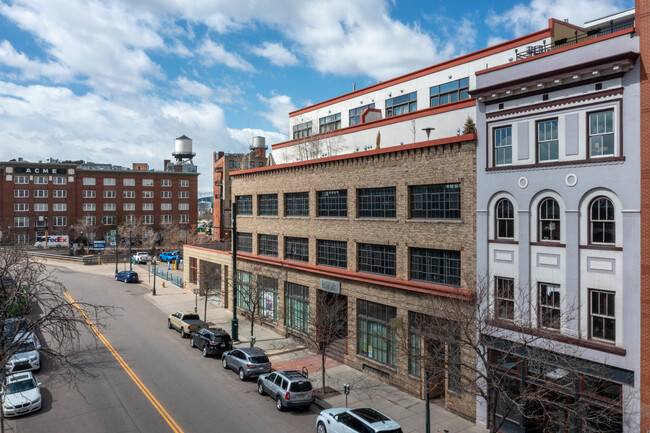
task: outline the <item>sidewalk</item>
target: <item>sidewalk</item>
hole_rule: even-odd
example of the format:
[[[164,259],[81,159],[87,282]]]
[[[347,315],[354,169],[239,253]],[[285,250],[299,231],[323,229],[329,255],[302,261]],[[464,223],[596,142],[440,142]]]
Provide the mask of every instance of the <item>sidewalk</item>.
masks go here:
[[[344,383],[350,384],[350,391],[348,398],[348,407],[372,407],[381,411],[399,423],[404,433],[421,433],[425,431],[425,406],[424,401],[414,397],[373,377],[328,358],[326,365],[326,386],[337,391],[342,391]],[[321,387],[321,358],[293,339],[285,337],[259,324],[255,324],[254,331],[256,339],[256,346],[265,350],[275,369],[292,369],[300,371],[305,367],[314,386],[318,391]],[[165,287],[162,286],[163,278],[156,277],[156,296],[152,296],[153,276],[148,277],[147,265],[133,265],[133,270],[139,273],[141,285],[150,290],[143,297],[166,314],[183,310],[194,310],[196,295],[165,280]],[[431,432],[466,433],[483,433],[485,430],[462,418],[444,410],[441,406],[431,403],[430,408]],[[221,308],[208,302],[206,322],[212,327],[221,327],[230,333],[231,327],[232,311]],[[84,272],[113,277],[115,268],[115,263],[90,266],[58,262],[51,264]],[[324,398],[317,395],[316,405],[322,409],[345,406],[345,394],[341,393],[330,393]],[[239,341],[234,347],[247,347],[250,343],[250,322],[239,316]],[[197,312],[203,317],[204,313],[204,299],[198,298]],[[182,276],[182,271],[169,270],[175,275]]]

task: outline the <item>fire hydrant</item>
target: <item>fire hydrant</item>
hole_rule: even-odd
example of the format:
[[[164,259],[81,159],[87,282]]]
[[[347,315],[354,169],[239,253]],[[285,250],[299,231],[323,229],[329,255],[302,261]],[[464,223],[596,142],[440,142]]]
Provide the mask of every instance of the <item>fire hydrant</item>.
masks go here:
[[[164,289],[165,285],[165,281],[162,282],[162,286]]]

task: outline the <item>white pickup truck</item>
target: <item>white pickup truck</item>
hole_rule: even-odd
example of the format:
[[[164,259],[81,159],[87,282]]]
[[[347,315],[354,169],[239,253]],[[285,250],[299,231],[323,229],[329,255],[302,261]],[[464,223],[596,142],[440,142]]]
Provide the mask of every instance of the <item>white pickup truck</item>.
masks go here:
[[[197,332],[201,329],[208,328],[208,324],[200,319],[200,317],[197,313],[191,312],[177,312],[170,315],[168,319],[168,328],[179,330],[182,338],[191,336],[192,332]]]

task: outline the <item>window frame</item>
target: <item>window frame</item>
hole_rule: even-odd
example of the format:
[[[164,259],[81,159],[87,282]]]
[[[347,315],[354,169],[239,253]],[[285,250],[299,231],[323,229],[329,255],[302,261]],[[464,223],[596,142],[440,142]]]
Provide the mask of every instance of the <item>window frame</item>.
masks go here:
[[[313,122],[308,120],[307,122],[303,122],[299,124],[293,125],[292,130],[292,135],[294,140],[311,136],[312,132]]]
[[[385,100],[385,118],[396,116],[413,112],[417,110],[417,91],[407,93],[403,94]],[[400,101],[405,98],[405,101]]]
[[[286,236],[284,238],[284,258],[287,260],[291,260],[309,263],[309,238]]]
[[[278,193],[269,193],[267,194],[257,194],[257,216],[265,216],[278,217]]]
[[[498,200],[495,206],[494,215],[495,228],[494,235],[495,239],[515,240],[515,213],[514,206],[512,202],[509,198],[503,197]],[[509,203],[511,213],[511,217],[505,216],[501,216],[500,207],[505,202]],[[505,226],[506,235],[502,236],[500,228],[503,222]],[[513,236],[507,236],[509,228],[511,231]]]
[[[615,157],[617,153],[616,124],[615,111],[613,107],[599,110],[586,113],[587,127],[587,152],[588,158],[600,158]],[[607,114],[605,113],[611,113],[611,125],[612,129],[611,132],[600,133],[592,134],[591,128],[592,124],[591,115]],[[612,150],[611,154],[603,154],[597,155],[592,152],[592,137],[603,137],[611,134],[612,140]]]
[[[392,277],[396,277],[397,253],[395,245],[376,244],[366,243],[357,243],[357,270],[360,272]]]
[[[361,188],[357,188],[357,218],[383,219],[396,219],[396,186],[387,186],[389,187]]]
[[[515,297],[514,278],[495,276],[494,283],[494,315],[495,319],[502,320],[513,321],[515,318]],[[505,317],[501,313],[502,309],[500,307],[505,304],[506,312]],[[499,283],[508,283],[506,288],[508,293],[504,294],[503,290],[504,285]],[[511,297],[506,296],[511,294]]]
[[[253,195],[241,195],[235,197],[235,201],[237,204],[237,216],[253,216]]]
[[[446,82],[429,88],[429,97],[430,107],[434,107],[451,103],[470,98],[469,91],[469,77],[464,77],[459,79]],[[441,102],[441,97],[451,97],[445,102]],[[449,86],[449,88],[442,89],[443,86]],[[453,83],[457,83],[455,87],[453,87]]]
[[[557,284],[542,282],[538,282],[538,292],[537,321],[538,327],[554,331],[560,331],[562,327],[561,305],[562,301],[561,289],[561,285]],[[543,303],[543,292],[544,288],[553,288],[553,294],[557,294],[557,305],[553,305],[552,303]],[[551,322],[557,320],[557,327],[552,323],[545,324],[548,318],[551,318]],[[549,310],[552,314],[550,315],[546,314],[545,310]],[[557,317],[553,318],[555,312],[557,313]],[[546,297],[551,299],[551,295]],[[555,295],[552,296],[554,299]]]
[[[591,245],[616,245],[616,209],[614,203],[609,197],[600,195],[601,196],[594,197],[589,204],[588,211],[588,227],[589,233],[588,238]],[[605,219],[593,220],[593,209],[600,200],[606,200],[611,206],[611,219]],[[606,225],[611,225],[611,232],[612,240],[611,242],[599,241],[594,241],[594,232],[595,234],[594,225],[600,223],[603,227],[602,233],[605,240],[607,230],[605,230]],[[609,209],[605,211],[608,213]]]
[[[423,282],[431,284],[438,284],[456,287],[460,287],[461,283],[462,259],[461,251],[416,247],[408,247],[409,271],[409,280]],[[433,269],[443,271],[438,273],[431,272]],[[425,278],[417,278],[418,275],[425,275]],[[435,276],[441,276],[441,278],[435,278]],[[452,266],[457,263],[457,267]],[[423,272],[422,268],[426,269]]]
[[[538,120],[536,122],[536,145],[537,163],[551,163],[556,162],[560,160],[559,118],[556,117],[554,118]],[[557,159],[541,159],[541,145],[542,141],[540,139],[540,124],[555,123],[555,129],[556,135],[555,139],[546,139],[542,142],[549,143],[556,142],[557,150]],[[548,152],[549,154],[552,152]]]
[[[386,305],[357,298],[357,354],[393,368],[397,368],[397,346],[396,333],[393,327],[392,321],[397,318],[397,311],[396,307]],[[382,344],[368,344],[377,342]],[[372,350],[368,349],[372,346]]]
[[[348,265],[347,255],[348,245],[347,241],[342,241],[322,239],[317,239],[317,256],[316,260],[318,265],[323,266],[333,267],[341,269],[347,269]]]
[[[557,198],[548,195],[540,200],[537,206],[537,218],[538,240],[539,242],[558,243],[562,242],[562,235],[561,231],[562,225],[562,209]],[[553,201],[557,207],[558,213],[557,218],[549,218],[547,212],[546,218],[542,218],[542,206],[548,201]],[[547,221],[549,225],[549,234],[548,239],[544,239],[544,225]],[[551,224],[557,224],[557,239],[552,239],[552,234],[556,229],[550,227]]]
[[[492,145],[493,155],[493,166],[496,167],[510,166],[513,165],[512,158],[513,145],[512,142],[512,125],[503,125],[498,127],[494,127],[492,130],[492,139],[493,147]],[[497,136],[499,132],[504,130],[508,130],[510,134],[506,135],[506,139],[509,139],[507,144],[502,146],[497,146],[503,139],[497,141]],[[500,148],[506,150],[506,157],[509,152],[509,161],[499,163],[499,152]]]
[[[589,288],[588,293],[588,300],[589,304],[588,311],[588,324],[589,339],[601,341],[614,344],[616,343],[616,293],[613,291]],[[594,302],[593,295],[602,295],[606,299],[605,312],[594,313]],[[602,337],[595,336],[593,331],[595,318],[602,319]],[[606,338],[607,332],[607,321],[613,321],[614,325],[613,338]],[[608,314],[611,309],[612,315]],[[609,301],[611,298],[611,307]]]
[[[286,328],[292,329],[309,335],[310,316],[309,287],[295,283],[285,281],[285,291],[284,295],[285,301],[285,313],[284,324]]]
[[[341,112],[332,114],[319,118],[319,133],[325,133],[337,130],[341,128]]]
[[[309,217],[309,209],[310,205],[309,200],[309,192],[294,192],[290,193],[284,193],[284,212],[286,217]]]
[[[258,234],[258,240],[257,244],[258,254],[261,255],[271,257],[278,257],[278,235],[262,234]]]
[[[408,190],[409,198],[409,219],[416,220],[460,220],[462,216],[462,186],[460,182],[452,183],[415,185],[410,185]],[[432,208],[434,204],[439,204],[437,209]],[[449,191],[452,187],[458,191]],[[457,208],[453,208],[453,203],[457,204]],[[416,210],[415,208],[416,203],[420,205]],[[422,215],[414,216],[415,212]],[[434,200],[437,196],[438,200]]]
[[[253,240],[252,233],[242,232],[236,232],[237,240],[237,252],[253,253]],[[247,249],[243,249],[244,246]]]
[[[348,214],[348,193],[347,189],[335,189],[331,190],[327,190],[317,191],[317,195],[316,199],[317,203],[317,217],[322,218],[347,218]]]
[[[356,125],[361,124],[361,116],[366,109],[375,109],[375,104],[373,101],[372,103],[355,108],[349,110],[349,121],[348,126],[352,126]]]

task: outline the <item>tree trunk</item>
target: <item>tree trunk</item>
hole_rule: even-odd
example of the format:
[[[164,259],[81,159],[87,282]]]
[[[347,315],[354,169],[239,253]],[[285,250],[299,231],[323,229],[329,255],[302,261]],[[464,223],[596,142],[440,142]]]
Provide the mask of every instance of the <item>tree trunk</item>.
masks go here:
[[[324,396],[325,394],[325,365],[326,361],[325,348],[322,349],[321,356],[322,366],[321,370],[322,374],[322,390]]]

